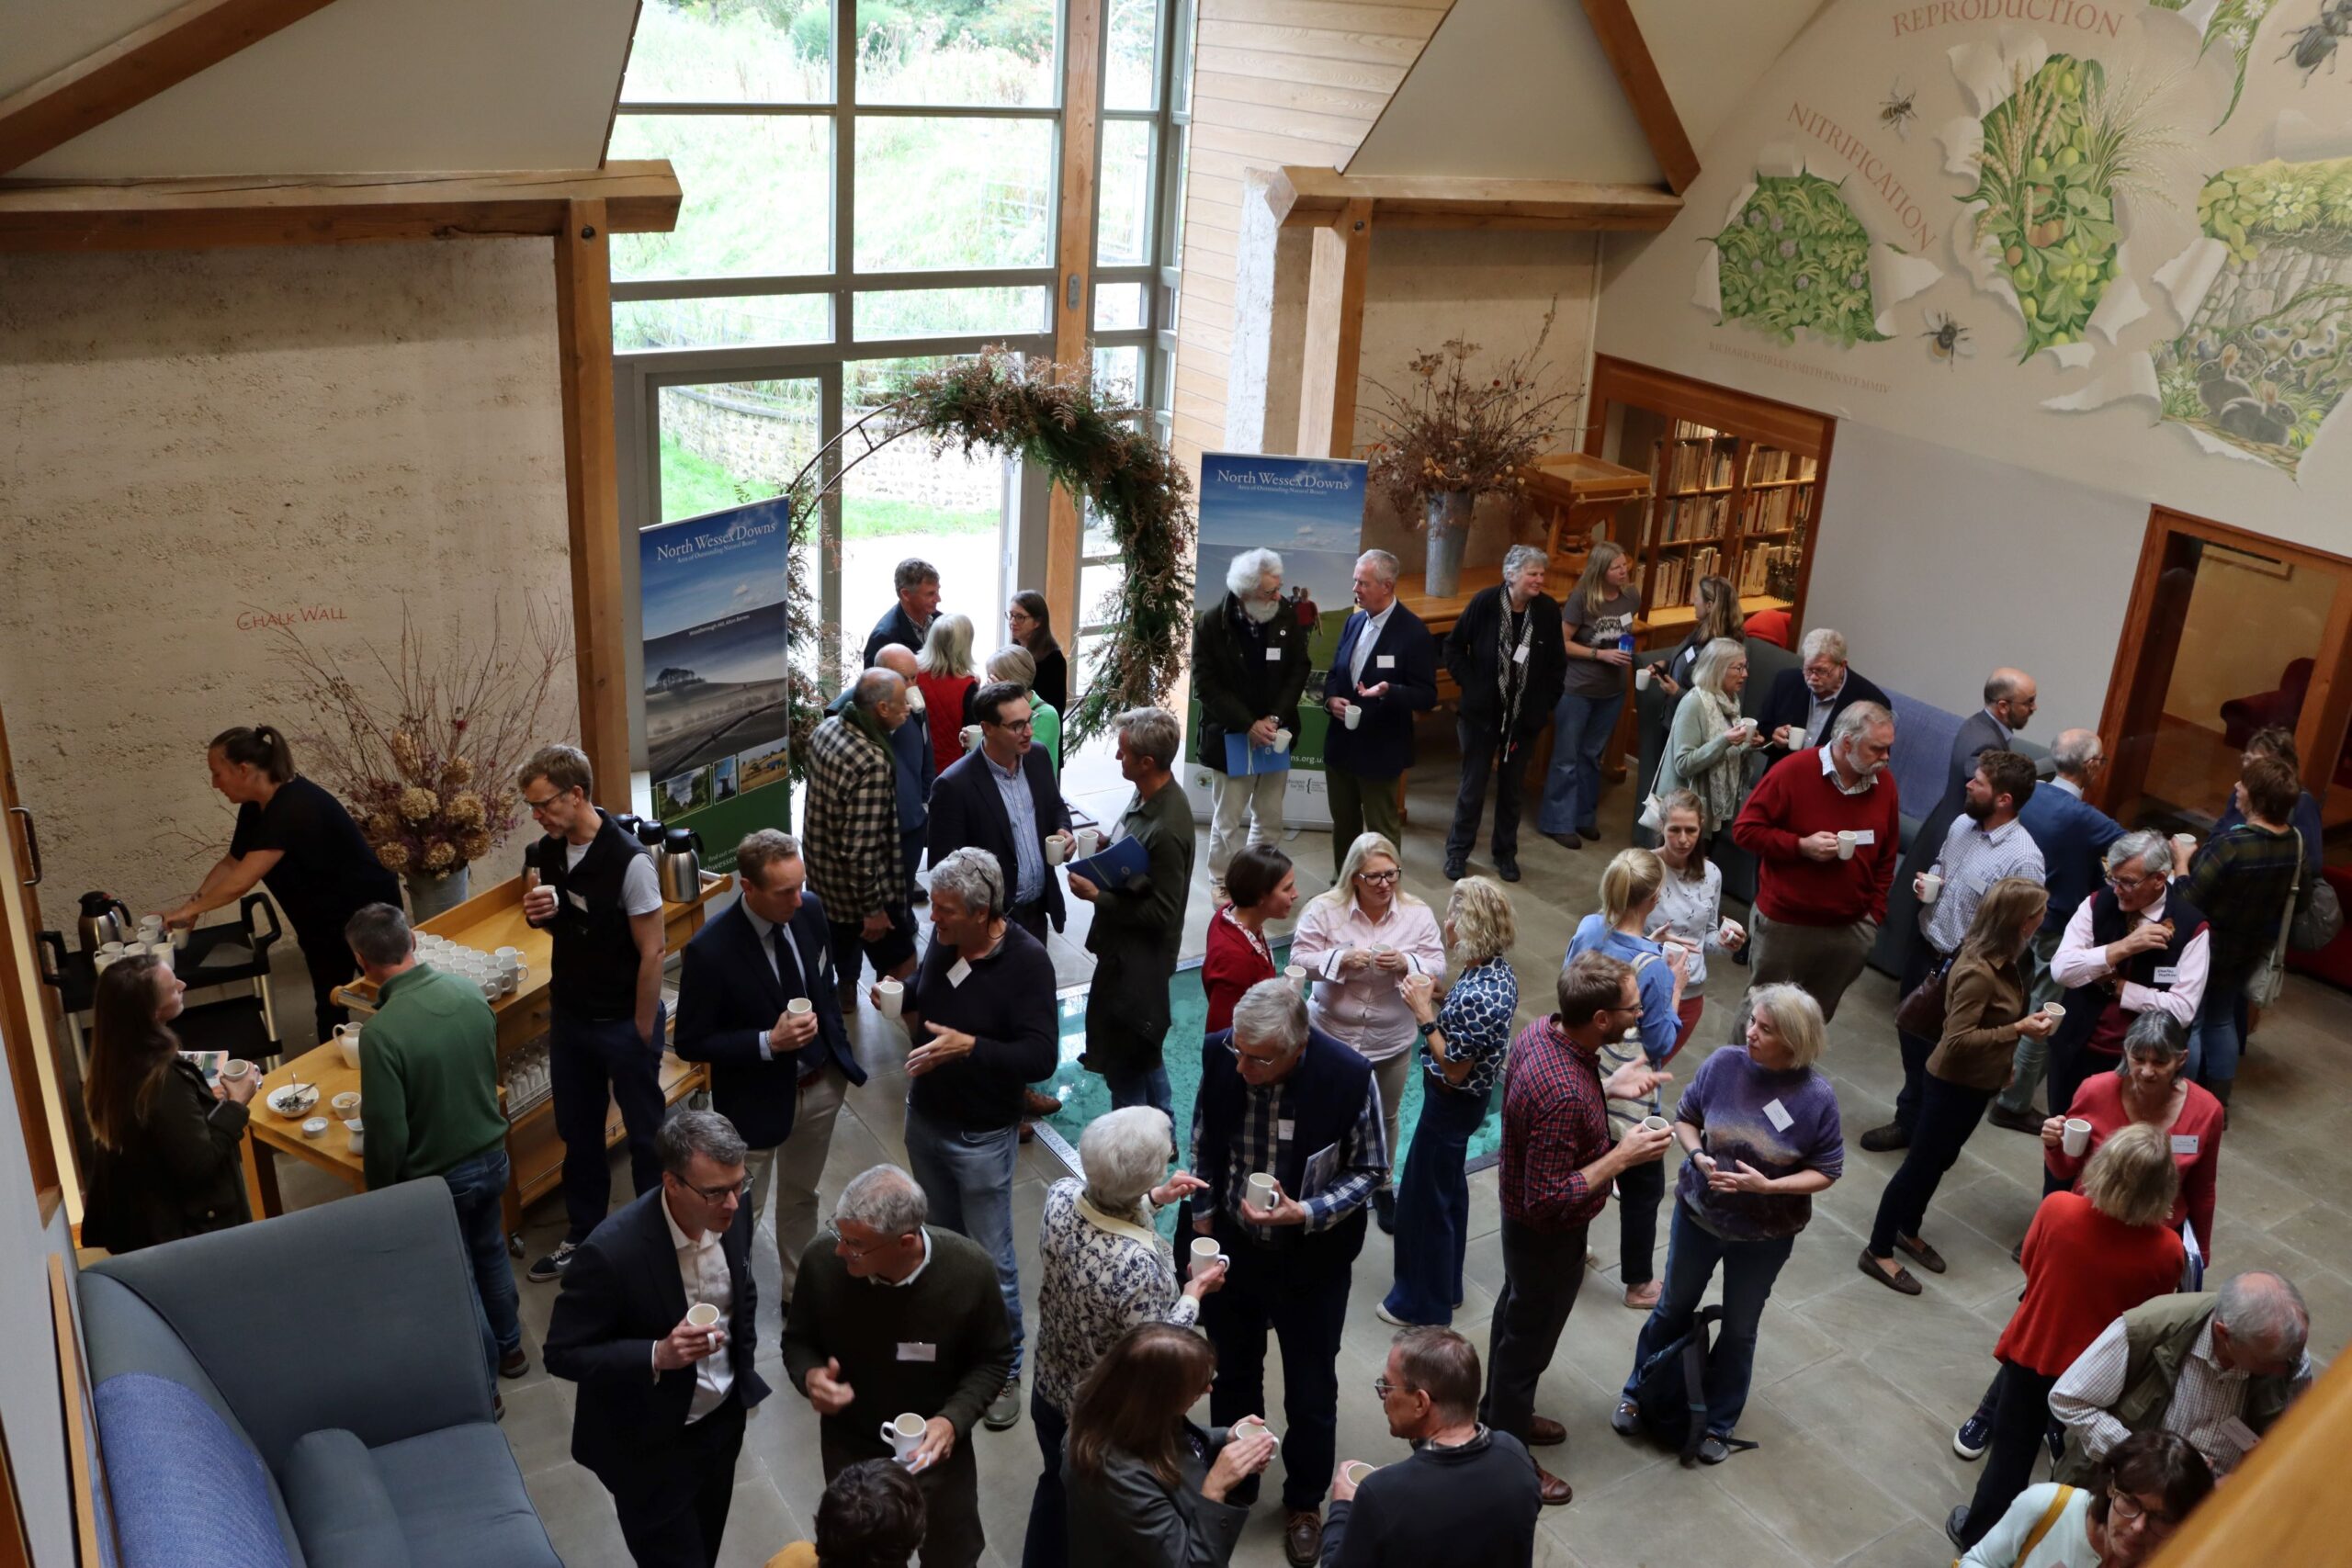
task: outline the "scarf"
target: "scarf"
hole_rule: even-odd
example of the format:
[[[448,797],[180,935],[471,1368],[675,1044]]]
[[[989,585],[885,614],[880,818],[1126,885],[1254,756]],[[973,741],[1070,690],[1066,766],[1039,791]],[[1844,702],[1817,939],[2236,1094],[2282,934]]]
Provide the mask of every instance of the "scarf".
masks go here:
[[[1526,665],[1513,656],[1531,643],[1533,620],[1532,599],[1524,614],[1511,610],[1509,590],[1503,590],[1498,600],[1498,685],[1503,705],[1498,734],[1507,757],[1515,730],[1520,702],[1526,686]],[[1512,634],[1515,616],[1521,620],[1516,637]]]
[[[1710,833],[1731,820],[1738,813],[1745,777],[1744,759],[1739,751],[1728,749],[1715,765],[1695,778],[1684,778],[1679,782],[1700,796],[1703,829]],[[1702,745],[1725,734],[1737,713],[1736,700],[1694,686],[1688,700],[1697,700],[1706,733],[1702,739]]]

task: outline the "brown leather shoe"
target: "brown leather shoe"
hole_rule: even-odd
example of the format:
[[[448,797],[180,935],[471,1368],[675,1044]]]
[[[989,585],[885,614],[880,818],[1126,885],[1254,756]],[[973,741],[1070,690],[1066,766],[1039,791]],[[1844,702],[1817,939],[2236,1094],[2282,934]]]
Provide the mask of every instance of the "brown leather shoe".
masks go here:
[[[1573,1491],[1570,1483],[1550,1472],[1539,1464],[1535,1467],[1539,1483],[1539,1495],[1544,1506],[1566,1506],[1573,1500]]]
[[[1526,1442],[1530,1447],[1555,1446],[1566,1442],[1566,1433],[1563,1423],[1551,1419],[1536,1416],[1531,1417]]]
[[[1296,1568],[1314,1568],[1320,1559],[1323,1532],[1323,1520],[1317,1511],[1310,1509],[1287,1511],[1284,1536],[1284,1551],[1287,1561]]]
[[[1047,1117],[1057,1113],[1064,1108],[1061,1101],[1034,1089],[1025,1089],[1024,1093],[1024,1108],[1023,1114],[1029,1117]]]

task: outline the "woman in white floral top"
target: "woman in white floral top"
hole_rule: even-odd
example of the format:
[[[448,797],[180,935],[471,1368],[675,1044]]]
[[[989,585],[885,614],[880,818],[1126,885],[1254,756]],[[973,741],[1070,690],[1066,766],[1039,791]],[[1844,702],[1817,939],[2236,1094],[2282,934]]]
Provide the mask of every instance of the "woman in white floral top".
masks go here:
[[[1743,927],[1721,916],[1722,872],[1703,856],[1702,805],[1694,792],[1680,788],[1660,796],[1661,842],[1655,852],[1667,871],[1645,933],[1654,941],[1680,947],[1688,956],[1685,984],[1678,1008],[1680,1030],[1669,1059],[1690,1040],[1703,1010],[1706,953],[1736,953],[1747,941]]]
[[[1394,1248],[1395,1282],[1376,1314],[1391,1324],[1447,1325],[1461,1299],[1469,1196],[1464,1164],[1468,1141],[1482,1124],[1511,1038],[1519,988],[1507,954],[1516,937],[1512,906],[1501,886],[1482,876],[1455,882],[1442,925],[1450,959],[1459,976],[1439,1006],[1431,976],[1415,973],[1397,987],[1418,1023],[1422,1104],[1398,1186]]]
[[[1176,1151],[1170,1117],[1153,1107],[1135,1106],[1111,1111],[1088,1124],[1078,1145],[1085,1179],[1063,1179],[1049,1189],[1044,1207],[1039,1248],[1043,1265],[1033,1359],[1031,1414],[1045,1463],[1035,1493],[1023,1558],[1023,1568],[1058,1568],[1067,1562],[1066,1507],[1062,1479],[1062,1453],[1069,1412],[1085,1376],[1114,1343],[1134,1325],[1159,1321],[1187,1326],[1196,1322],[1200,1299],[1222,1284],[1226,1269],[1221,1260],[1180,1281],[1169,1246],[1153,1228],[1154,1213],[1207,1187],[1205,1182],[1182,1170],[1160,1181]]]

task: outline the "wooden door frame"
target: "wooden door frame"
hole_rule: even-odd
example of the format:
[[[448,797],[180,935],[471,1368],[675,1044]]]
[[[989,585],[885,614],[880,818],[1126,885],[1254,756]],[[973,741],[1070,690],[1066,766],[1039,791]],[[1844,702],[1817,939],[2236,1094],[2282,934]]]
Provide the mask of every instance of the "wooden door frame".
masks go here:
[[[2133,717],[2154,703],[2160,711],[2164,692],[2143,689],[2137,678],[2154,634],[2164,629],[2154,618],[2166,547],[2175,535],[2331,572],[2339,583],[2314,658],[2312,676],[2295,728],[2303,786],[2323,799],[2342,750],[2347,720],[2352,720],[2352,680],[2338,680],[2352,637],[2352,557],[2296,544],[2156,503],[2152,506],[2098,726],[2102,747],[2111,764],[2096,790],[2096,802],[2110,811],[2122,798],[2120,758],[2125,739],[2137,726],[2153,733],[2154,715],[2142,723]]]

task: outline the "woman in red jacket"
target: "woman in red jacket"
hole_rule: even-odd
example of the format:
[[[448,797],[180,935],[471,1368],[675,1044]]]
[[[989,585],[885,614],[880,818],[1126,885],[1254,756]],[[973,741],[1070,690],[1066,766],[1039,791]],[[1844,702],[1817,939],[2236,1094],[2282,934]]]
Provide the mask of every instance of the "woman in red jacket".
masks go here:
[[[1987,1460],[1972,1503],[1954,1507],[1945,1526],[1950,1539],[1964,1551],[1991,1529],[2030,1480],[2034,1458],[2050,1421],[2049,1393],[2060,1375],[2122,1313],[2178,1286],[2185,1256],[2182,1241],[2167,1221],[2177,1196],[2178,1175],[2163,1132],[2137,1123],[2109,1136],[2084,1170],[2079,1192],[2057,1192],[2043,1199],[2020,1249],[2028,1281],[2021,1301],[1995,1348],[2001,1367],[1995,1382]],[[1969,1427],[1964,1426],[1954,1448],[1968,1458]],[[1974,1437],[1980,1453],[1987,1437]]]
[[[2179,1192],[2168,1223],[2177,1230],[2186,1222],[2207,1267],[2213,1257],[2212,1222],[2224,1111],[2217,1097],[2186,1078],[2187,1051],[2182,1027],[2168,1015],[2152,1009],[2139,1015],[2124,1038],[2121,1064],[2118,1071],[2094,1074],[2084,1080],[2069,1108],[2045,1121],[2041,1132],[2046,1168],[2045,1192],[2074,1185],[2089,1159],[2106,1140],[2129,1124],[2148,1124],[2164,1134],[2180,1174]],[[2067,1156],[2062,1136],[2067,1118],[2087,1120],[2092,1129],[2083,1156]]]
[[[972,655],[974,631],[970,619],[958,614],[938,616],[932,624],[917,660],[916,685],[924,699],[923,713],[930,726],[936,767],[942,773],[966,752],[960,731],[974,721],[972,699],[978,683]]]
[[[1228,868],[1224,883],[1231,902],[1218,908],[1209,919],[1206,952],[1202,976],[1207,1000],[1206,1032],[1214,1033],[1230,1027],[1234,1004],[1250,986],[1279,976],[1263,927],[1289,917],[1299,894],[1292,862],[1283,851],[1270,844],[1249,846],[1238,854]]]

